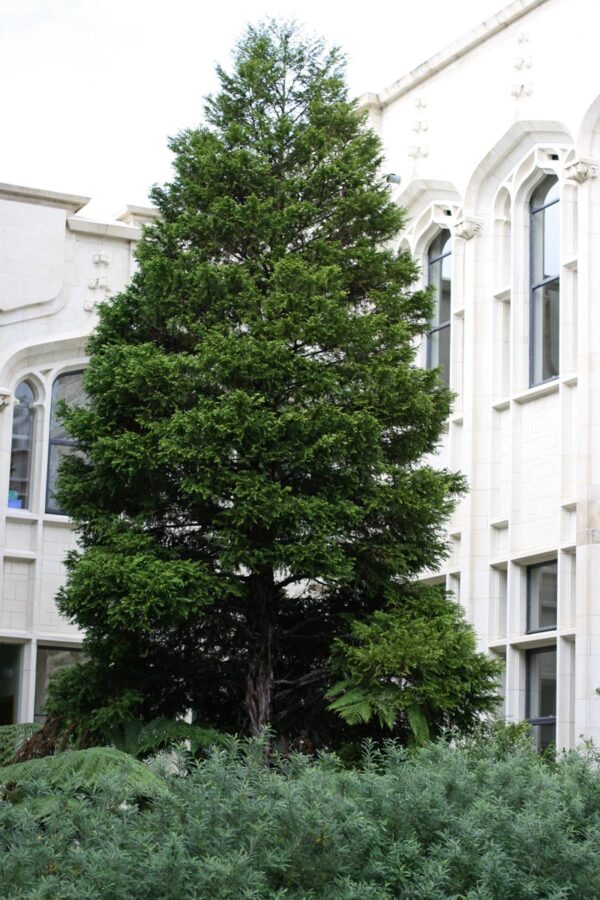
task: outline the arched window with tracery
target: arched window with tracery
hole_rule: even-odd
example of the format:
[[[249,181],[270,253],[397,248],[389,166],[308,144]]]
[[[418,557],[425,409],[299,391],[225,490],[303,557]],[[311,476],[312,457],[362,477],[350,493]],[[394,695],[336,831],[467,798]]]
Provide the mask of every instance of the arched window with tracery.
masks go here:
[[[427,340],[427,368],[439,367],[441,380],[448,386],[450,379],[451,298],[451,270],[452,238],[449,230],[443,228],[431,243],[428,255],[428,284],[435,288],[434,311]]]
[[[46,512],[50,513],[61,514],[56,497],[56,488],[60,462],[64,456],[74,452],[78,446],[77,442],[70,437],[59,414],[59,403],[64,400],[69,407],[82,406],[85,402],[85,394],[83,386],[83,371],[62,373],[54,381],[52,388],[51,410],[50,417],[48,469],[46,500]]]
[[[531,248],[530,261],[530,387],[557,378],[559,372],[560,270],[559,254],[560,236],[559,184],[555,176],[549,175],[533,191],[530,203]]]
[[[15,390],[15,403],[13,411],[13,417],[8,502],[8,508],[29,509],[31,504],[32,470],[34,426],[34,409],[35,395],[33,387],[27,380],[22,380]]]

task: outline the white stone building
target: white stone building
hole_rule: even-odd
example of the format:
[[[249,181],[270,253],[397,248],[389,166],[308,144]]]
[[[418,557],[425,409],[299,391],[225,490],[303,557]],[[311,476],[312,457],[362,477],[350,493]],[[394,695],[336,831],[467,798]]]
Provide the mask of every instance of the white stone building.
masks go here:
[[[64,578],[63,558],[74,542],[67,518],[57,509],[52,490],[57,462],[70,444],[52,412],[60,397],[75,399],[80,390],[80,376],[85,363],[84,341],[94,326],[96,301],[124,287],[132,274],[132,250],[141,233],[140,225],[153,215],[153,210],[128,206],[113,224],[97,223],[75,215],[90,198],[0,184],[0,545],[2,556],[0,577],[0,724],[41,718],[47,680],[56,669],[75,660],[81,644],[81,634],[59,616],[53,599]]]
[[[459,596],[478,632],[481,647],[505,657],[505,706],[508,719],[531,718],[538,741],[569,748],[583,735],[600,742],[600,553],[600,79],[596,61],[600,6],[587,0],[519,0],[379,94],[361,98],[384,142],[387,170],[402,177],[396,195],[410,217],[401,241],[422,262],[423,281],[438,284],[437,312],[422,351],[422,365],[442,363],[457,398],[440,455],[443,462],[466,473],[470,489],[450,525],[452,552],[446,568],[438,576]]]
[[[569,748],[583,735],[600,742],[600,583],[600,78],[596,66],[600,7],[588,0],[519,0],[379,94],[361,98],[384,142],[387,170],[402,178],[394,194],[410,215],[400,242],[422,261],[423,280],[438,284],[437,312],[422,350],[422,365],[441,365],[457,397],[440,454],[441,462],[466,473],[470,488],[450,526],[452,552],[445,569],[430,578],[445,581],[463,603],[485,649],[505,657],[505,706],[508,719],[532,719],[538,741]],[[93,326],[95,301],[123,287],[131,273],[133,246],[151,210],[130,208],[113,225],[94,223],[75,215],[87,199],[0,185],[0,546],[4,555],[0,596],[0,722],[39,715],[48,672],[70,660],[81,636],[58,617],[52,599],[62,579],[62,559],[72,540],[67,519],[59,514],[52,501],[54,462],[67,445],[52,419],[53,396],[77,393],[85,337]]]

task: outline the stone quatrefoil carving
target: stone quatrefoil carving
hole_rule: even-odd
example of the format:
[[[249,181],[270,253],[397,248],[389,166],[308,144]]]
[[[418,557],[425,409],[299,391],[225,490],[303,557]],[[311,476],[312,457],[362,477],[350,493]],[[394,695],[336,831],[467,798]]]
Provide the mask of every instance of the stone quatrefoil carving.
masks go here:
[[[84,304],[84,309],[91,312],[100,298],[98,292],[102,294],[109,294],[111,287],[105,270],[110,266],[110,260],[107,254],[99,252],[92,255],[92,262],[95,267],[97,272],[88,282],[88,289],[94,292],[95,296],[89,297]]]

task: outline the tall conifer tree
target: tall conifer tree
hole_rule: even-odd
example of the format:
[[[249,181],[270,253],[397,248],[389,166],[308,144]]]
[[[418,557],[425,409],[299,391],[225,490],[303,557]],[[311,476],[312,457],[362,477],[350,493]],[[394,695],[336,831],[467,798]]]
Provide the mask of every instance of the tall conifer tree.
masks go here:
[[[415,350],[432,314],[430,293],[412,290],[418,274],[414,260],[393,248],[403,220],[381,173],[381,145],[348,98],[340,55],[289,26],[271,23],[249,30],[237,48],[231,75],[219,68],[220,92],[206,101],[205,124],[173,138],[174,178],[151,193],[161,219],[146,230],[137,250],[139,268],[128,288],[100,308],[98,328],[89,343],[90,364],[85,377],[89,406],[66,413],[67,426],[85,455],[69,459],[61,478],[60,501],[78,528],[80,548],[69,557],[67,583],[59,598],[61,612],[85,629],[88,662],[66,675],[53,691],[53,710],[88,716],[95,727],[125,716],[177,715],[192,706],[201,719],[222,727],[257,731],[266,724],[291,732],[312,727],[330,734],[337,717],[326,709],[325,695],[332,682],[329,659],[333,641],[354,640],[353,623],[391,604],[401,616],[403,591],[423,569],[435,567],[445,554],[443,524],[463,486],[461,477],[422,462],[437,446],[452,398],[435,373],[415,366]],[[490,704],[492,671],[470,646],[471,661],[481,681],[470,699],[473,711]]]

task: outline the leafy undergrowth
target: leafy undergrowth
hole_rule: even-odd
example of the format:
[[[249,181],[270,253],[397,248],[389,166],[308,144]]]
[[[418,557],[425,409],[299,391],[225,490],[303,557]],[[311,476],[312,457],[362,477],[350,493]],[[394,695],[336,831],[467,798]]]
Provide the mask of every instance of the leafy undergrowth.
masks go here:
[[[428,900],[551,898],[597,898],[600,894],[600,774],[594,753],[571,754],[549,764],[522,743],[490,738],[431,744],[413,754],[392,744],[380,750],[367,748],[361,769],[346,770],[335,756],[323,756],[316,762],[297,756],[267,766],[264,742],[232,742],[200,763],[191,762],[184,778],[181,766],[153,767],[151,774],[162,782],[164,792],[141,803],[125,769],[103,770],[85,791],[67,778],[60,783],[43,774],[43,765],[0,803],[0,896],[8,898],[108,898],[112,900],[176,898],[281,898],[339,900],[379,898],[422,898]]]

